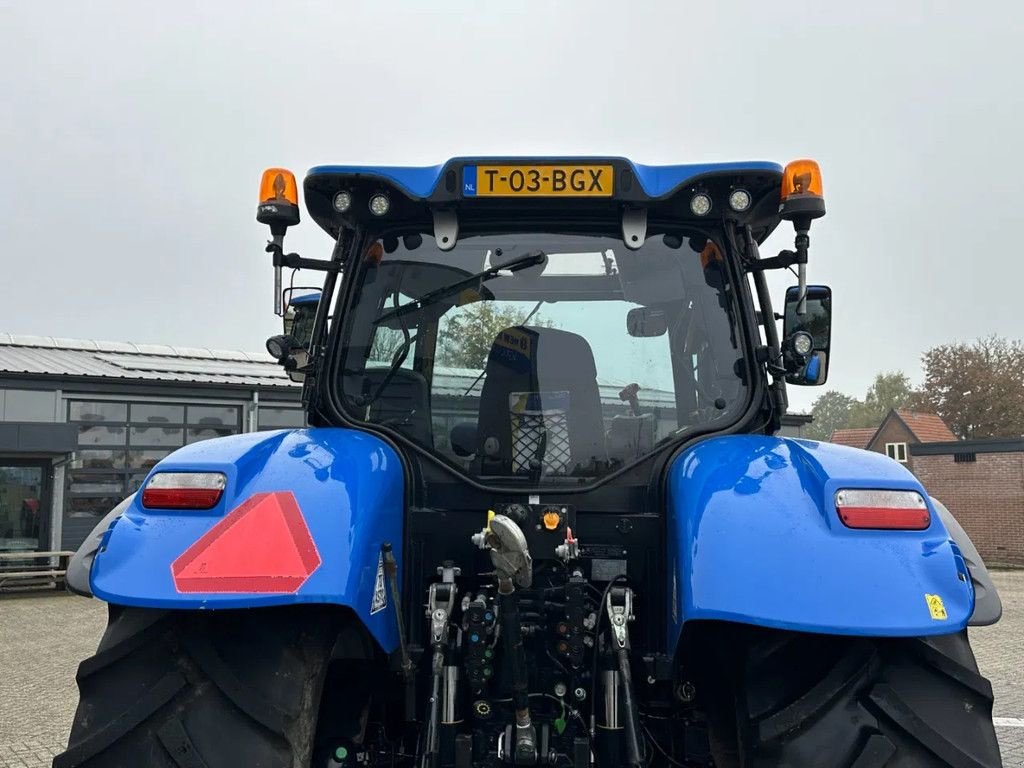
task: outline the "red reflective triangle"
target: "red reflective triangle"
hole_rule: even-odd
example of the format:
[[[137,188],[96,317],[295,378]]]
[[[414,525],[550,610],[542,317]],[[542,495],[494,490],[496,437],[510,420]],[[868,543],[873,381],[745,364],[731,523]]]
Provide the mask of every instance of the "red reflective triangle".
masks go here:
[[[320,565],[321,559],[293,494],[287,490],[254,495],[237,507],[180,555],[170,566],[177,592],[230,593],[294,593]]]

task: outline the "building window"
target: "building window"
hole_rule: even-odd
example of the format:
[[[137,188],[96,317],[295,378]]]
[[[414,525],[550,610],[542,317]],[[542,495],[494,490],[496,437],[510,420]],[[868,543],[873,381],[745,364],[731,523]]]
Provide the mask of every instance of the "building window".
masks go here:
[[[886,443],[885,448],[887,456],[892,459],[901,463],[907,463],[907,443]]]
[[[127,495],[136,491],[149,471],[157,462],[182,445],[205,439],[235,434],[241,431],[242,409],[240,405],[187,405],[168,403],[71,400],[68,404],[68,420],[78,424],[79,436],[75,458],[65,475],[65,520],[80,518],[92,519],[103,515]],[[65,525],[66,539],[74,537],[74,525]]]
[[[977,462],[976,453],[972,452],[962,452],[960,453],[954,453],[953,457],[954,459],[954,463],[970,463]]]
[[[69,420],[75,422],[85,421],[90,422],[113,422],[123,424],[127,419],[127,404],[118,402],[96,401],[71,401],[69,405]]]
[[[181,424],[184,420],[184,407],[179,405],[173,405],[146,403],[131,404],[131,422],[136,424],[140,423],[147,424],[154,423],[158,424],[171,423]]]
[[[307,426],[305,410],[297,407],[284,407],[266,406],[261,404],[258,413],[258,430],[271,430],[285,428],[303,428]]]

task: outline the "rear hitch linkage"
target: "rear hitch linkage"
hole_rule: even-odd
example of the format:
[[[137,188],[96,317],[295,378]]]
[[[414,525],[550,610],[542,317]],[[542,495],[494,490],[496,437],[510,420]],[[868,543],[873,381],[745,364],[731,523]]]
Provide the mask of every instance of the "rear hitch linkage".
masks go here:
[[[457,677],[445,664],[449,644],[451,615],[456,601],[457,590],[455,579],[461,573],[459,568],[447,563],[438,568],[438,575],[442,577],[442,582],[430,584],[426,612],[433,653],[431,670],[432,686],[429,702],[429,717],[427,727],[426,743],[421,762],[421,768],[433,768],[437,765],[440,752],[440,728],[442,707],[445,711],[453,709]]]

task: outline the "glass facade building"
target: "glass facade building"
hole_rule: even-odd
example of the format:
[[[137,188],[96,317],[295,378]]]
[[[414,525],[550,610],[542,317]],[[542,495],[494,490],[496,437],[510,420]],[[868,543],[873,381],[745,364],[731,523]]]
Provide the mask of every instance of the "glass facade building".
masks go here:
[[[258,354],[27,337],[0,336],[0,552],[73,550],[107,512],[129,494],[137,490],[153,465],[178,447],[203,440],[251,431],[305,426],[299,390],[265,354]]]

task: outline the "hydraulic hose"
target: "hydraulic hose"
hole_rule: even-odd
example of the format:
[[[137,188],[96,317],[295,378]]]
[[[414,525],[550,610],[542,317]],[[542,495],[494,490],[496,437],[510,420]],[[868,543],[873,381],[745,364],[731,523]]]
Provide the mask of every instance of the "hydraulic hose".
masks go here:
[[[434,650],[432,664],[432,684],[427,727],[426,743],[421,762],[422,768],[437,768],[439,757],[439,727],[442,690],[442,682],[444,659],[444,651],[442,646],[436,645]]]
[[[499,579],[499,608],[501,616],[501,629],[506,653],[509,658],[512,681],[512,696],[515,713],[515,723],[513,728],[514,742],[511,752],[511,762],[518,765],[534,765],[538,762],[536,731],[532,723],[529,705],[529,678],[518,607],[518,602],[511,579]]]
[[[506,652],[509,658],[512,681],[512,694],[513,702],[518,717],[520,710],[528,710],[529,702],[529,690],[527,665],[522,635],[518,601],[513,591],[507,594],[499,591],[499,611]]]
[[[633,684],[628,649],[620,647],[617,652],[623,697],[623,701],[626,711],[625,728],[628,765],[633,766],[638,766],[642,764],[639,740],[638,712],[633,690]]]

